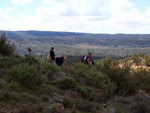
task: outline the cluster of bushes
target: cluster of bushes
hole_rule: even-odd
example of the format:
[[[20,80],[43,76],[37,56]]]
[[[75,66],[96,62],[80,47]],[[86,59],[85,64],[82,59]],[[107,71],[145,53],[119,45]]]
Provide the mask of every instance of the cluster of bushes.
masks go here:
[[[5,35],[5,33],[2,33],[0,37],[0,53],[4,56],[10,56],[14,53],[15,47],[14,45],[9,42],[8,41]]]
[[[150,56],[142,53],[138,54],[137,54],[133,56],[130,58],[128,58],[128,60],[132,60],[133,62],[136,66],[145,66],[149,67],[150,65]]]
[[[93,67],[94,68],[89,68],[88,66],[81,63],[72,63],[68,68],[68,74],[72,75],[76,82],[81,83],[82,83],[83,86],[86,86],[91,87],[95,89],[99,89],[101,93],[99,95],[104,97],[108,97],[108,98],[113,96],[115,93],[116,88],[116,84],[112,81],[110,81],[110,78],[105,74],[104,74],[97,69]]]
[[[82,87],[71,78],[62,78],[58,80],[56,80],[52,83],[57,86],[59,88],[65,90],[77,91],[77,92],[81,93],[82,97],[86,99],[91,101],[92,99],[93,101],[94,96],[93,98],[93,93],[91,88],[89,87]]]
[[[146,91],[148,93],[150,93],[149,91],[150,89],[150,82],[149,84],[150,78],[150,71],[147,69],[139,68],[136,70],[131,70],[130,66],[125,64],[125,63],[121,65],[120,66],[120,62],[118,60],[114,60],[109,58],[105,58],[97,62],[97,69],[104,74],[106,74],[110,80],[112,82],[116,84],[116,86],[115,93],[119,95],[133,94],[134,93],[139,89]],[[149,59],[149,56],[147,55],[140,54],[140,56],[138,55],[136,55],[131,59],[136,58],[143,57],[144,61],[146,58]]]
[[[57,112],[59,104],[49,100],[55,91],[58,98],[63,97],[65,93],[70,92],[72,93],[75,92],[80,95],[78,100],[82,99],[82,102],[73,102],[76,100],[71,99],[71,97],[67,98],[63,98],[62,102],[65,108],[69,108],[72,109],[77,107],[77,109],[82,110],[87,112],[89,111],[94,112],[97,106],[91,103],[95,102],[101,103],[104,99],[106,103],[106,101],[115,95],[122,95],[120,96],[136,93],[137,89],[141,89],[150,94],[150,71],[145,70],[141,69],[134,71],[131,70],[129,65],[125,63],[120,63],[120,61],[107,58],[96,61],[96,66],[90,68],[86,65],[82,63],[78,62],[74,62],[65,66],[65,71],[64,76],[61,76],[62,73],[56,73],[61,72],[61,68],[60,68],[53,64],[46,62],[42,62],[38,59],[31,55],[25,55],[25,57],[20,55],[14,54],[8,57],[2,57],[0,60],[0,69],[4,69],[8,71],[5,77],[4,75],[4,81],[2,77],[3,82],[0,81],[0,89],[4,89],[0,95],[0,100],[9,102],[16,103],[20,101],[25,101],[29,102],[34,103],[33,107],[37,111],[42,112],[44,107],[41,107],[41,105],[51,105],[50,112]],[[144,65],[149,66],[150,56],[141,54],[136,56],[130,57],[136,65],[141,65],[141,57],[143,57],[147,63]],[[21,107],[20,112],[28,112],[32,109],[28,109]],[[32,95],[23,94],[25,90],[27,92]],[[136,58],[140,56],[139,60]],[[6,93],[5,90],[9,90]],[[6,37],[2,35],[1,37]],[[120,112],[119,110],[115,112]],[[52,77],[56,75],[56,77]],[[34,106],[35,105],[39,107]]]
[[[2,57],[0,61],[0,68],[11,68],[12,66],[16,66],[21,64],[24,63],[25,60],[23,56],[16,54],[13,55],[9,57]]]
[[[134,72],[133,72],[135,84],[136,84],[137,88],[145,91],[150,94],[150,81],[149,83],[150,79],[150,70],[148,71],[145,69],[140,69],[138,70]]]
[[[37,67],[39,67],[40,61],[38,59],[31,55],[27,55],[24,57],[20,55],[16,54],[11,55],[13,56],[7,57],[2,57],[0,61],[0,68],[10,68],[14,66],[23,65],[21,64],[35,65]]]
[[[96,65],[98,65],[97,67],[99,70],[100,71],[105,74],[110,78],[111,82],[114,82],[116,84],[116,88],[115,92],[118,94],[122,94],[120,95],[125,94],[134,93],[136,90],[136,86],[134,80],[133,82],[133,77],[131,73],[130,67],[128,65],[124,65],[120,66],[120,64],[118,60],[115,60],[108,58],[104,59],[102,59],[104,60]]]
[[[24,64],[24,65],[18,67],[14,67],[8,71],[8,75],[7,80],[9,83],[13,81],[16,82],[20,83],[20,85],[22,85],[30,89],[34,89],[37,88],[43,84],[45,80],[44,76],[40,74],[38,74],[36,69],[35,68],[35,67],[27,65],[28,64]]]

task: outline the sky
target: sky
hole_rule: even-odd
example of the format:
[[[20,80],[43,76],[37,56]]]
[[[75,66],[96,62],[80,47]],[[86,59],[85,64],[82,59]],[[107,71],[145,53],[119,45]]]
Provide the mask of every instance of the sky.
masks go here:
[[[105,33],[114,34],[118,33],[139,34],[150,34],[150,0],[0,0],[0,30],[9,30],[13,31],[24,30],[29,30],[52,31],[63,31],[74,32],[95,33]]]

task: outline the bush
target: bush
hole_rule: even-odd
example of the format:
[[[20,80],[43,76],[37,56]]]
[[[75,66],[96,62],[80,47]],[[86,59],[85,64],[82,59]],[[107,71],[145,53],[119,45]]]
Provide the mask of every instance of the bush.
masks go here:
[[[91,101],[91,99],[92,101],[94,97],[93,96],[92,89],[88,87],[81,87],[71,78],[63,78],[59,80],[55,80],[54,83],[54,84],[58,86],[58,88],[65,90],[69,90],[76,91],[82,94],[82,97]]]
[[[10,70],[8,72],[8,82],[14,81],[18,82],[22,85],[28,88],[34,89],[35,88],[39,87],[43,84],[45,80],[44,76],[38,74],[36,69],[32,66],[30,66],[25,64],[19,67],[14,67]]]
[[[9,102],[13,104],[19,102],[21,100],[18,98],[19,94],[17,94],[17,93],[6,90],[7,91],[2,91],[0,97],[1,102],[2,101]]]
[[[75,90],[76,88],[77,86],[78,88],[78,84],[71,78],[63,78],[59,80],[55,80],[54,83],[55,84],[59,87],[58,88],[65,90]]]
[[[74,102],[72,100],[68,99],[64,99],[63,102],[64,107],[67,108],[73,108],[74,106]]]
[[[135,63],[136,66],[138,66],[142,65],[142,60],[145,56],[146,58],[146,55],[142,53],[135,55],[131,57],[131,61],[132,59],[134,64]]]
[[[54,72],[54,73],[59,72],[60,72],[60,68],[54,64],[50,63],[48,63],[46,62],[44,66],[44,68],[46,71],[50,71],[50,70]]]
[[[107,75],[108,75],[109,79],[110,77],[111,82],[114,82],[116,85],[116,90],[115,90],[117,94],[122,94],[120,95],[124,94],[133,93],[136,91],[136,86],[134,80],[133,82],[133,77],[130,72],[130,68],[129,67],[125,65],[121,67],[119,64],[120,63],[116,60],[114,60],[107,58],[108,59],[104,59],[102,63],[101,61],[101,64],[96,64],[99,66],[97,66],[100,71]]]
[[[134,81],[135,81],[138,88],[142,90],[144,90],[148,93],[150,93],[150,81],[149,83],[150,79],[150,71],[146,71],[145,69],[139,69],[141,70],[136,70],[138,71],[133,73]]]
[[[58,107],[59,109],[59,104],[52,104],[50,111],[50,113],[59,113]]]
[[[40,63],[39,60],[34,57],[35,56],[29,55],[25,55],[25,63],[28,63],[30,65],[35,65],[39,66]]]
[[[82,94],[82,97],[90,101],[92,101],[94,98],[92,90],[90,87],[77,87],[76,90],[77,91]]]
[[[103,93],[106,97],[110,97],[114,95],[115,93],[116,88],[116,84],[108,78],[108,76],[103,74],[100,72],[99,72],[94,68],[89,68],[88,66],[81,63],[75,63],[71,64],[71,65],[68,70],[68,73],[75,75],[73,76],[77,82],[82,83],[82,85],[89,86],[91,87],[92,86],[98,89],[101,89]],[[82,93],[83,97],[88,98],[88,100],[92,100],[93,99],[92,95],[84,95],[84,92],[86,92],[86,90],[81,90],[83,91],[77,91],[81,93]],[[89,94],[88,92],[87,94]],[[89,96],[91,97],[88,97]]]
[[[112,98],[110,97],[114,96],[116,88],[116,84],[115,83],[110,81],[110,79],[108,79],[103,82],[102,83],[102,89],[101,87],[102,91],[102,96],[106,98]]]
[[[93,81],[96,76],[100,74],[100,73],[95,70],[92,68],[90,68],[86,65],[82,63],[74,63],[70,65],[68,69],[68,72],[69,74],[73,74],[73,78],[78,82],[83,84],[84,85],[88,85],[89,86],[93,85],[93,82],[95,81]]]
[[[2,57],[2,59],[0,61],[0,68],[11,68],[13,66],[19,65],[23,63],[24,63],[24,57],[20,55],[16,54],[15,54],[10,57]]]
[[[148,56],[145,56],[145,60],[144,64],[148,67],[150,67],[150,56],[146,55]]]
[[[89,69],[90,68],[86,65],[82,63],[73,63],[69,66],[68,71],[68,73],[71,74],[75,75],[75,77],[78,77],[76,78],[81,77],[85,77],[87,73],[87,72]]]
[[[6,39],[5,33],[2,33],[0,37],[0,53],[4,56],[10,56],[14,53],[15,47],[15,46],[9,43]]]

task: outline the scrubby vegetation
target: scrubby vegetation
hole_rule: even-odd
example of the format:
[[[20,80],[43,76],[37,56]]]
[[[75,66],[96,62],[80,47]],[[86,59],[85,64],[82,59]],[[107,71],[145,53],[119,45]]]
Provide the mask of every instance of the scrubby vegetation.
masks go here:
[[[123,59],[116,60],[109,58],[100,59],[95,61],[96,65],[90,68],[86,65],[77,60],[73,62],[66,64],[61,68],[56,66],[56,64],[50,63],[47,61],[39,59],[32,55],[28,55],[22,56],[18,54],[14,54],[9,56],[3,56],[0,60],[0,112],[5,113],[10,113],[8,112],[17,113],[149,113],[150,111],[150,71],[149,62],[150,64],[150,55],[140,54],[135,55],[131,57],[127,57]]]
[[[32,113],[57,113],[61,112],[66,113],[110,113],[114,112],[121,113],[146,113],[150,112],[149,106],[150,104],[150,98],[149,93],[150,87],[149,80],[150,82],[149,72],[150,74],[149,68],[146,64],[150,56],[149,55],[141,54],[119,60],[114,60],[110,58],[101,59],[96,61],[96,66],[91,68],[79,62],[75,62],[65,65],[62,69],[53,64],[46,61],[40,60],[30,55],[26,56],[22,56],[15,54],[9,57],[2,57],[0,60],[0,101],[0,111],[5,113],[10,112],[21,113],[19,112]],[[138,62],[140,62],[134,59],[141,59],[140,67],[135,63]],[[133,66],[137,66],[137,68],[133,68]],[[143,65],[146,68],[142,68]]]
[[[9,56],[13,54],[15,49],[15,46],[8,41],[5,35],[5,33],[2,33],[0,37],[0,53],[4,56]]]

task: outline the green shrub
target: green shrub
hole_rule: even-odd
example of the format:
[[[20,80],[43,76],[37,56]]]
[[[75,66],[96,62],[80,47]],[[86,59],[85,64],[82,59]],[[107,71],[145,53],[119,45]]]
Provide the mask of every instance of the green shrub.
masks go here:
[[[90,101],[92,101],[94,98],[92,90],[90,87],[77,87],[76,90],[77,91],[82,94],[82,97]]]
[[[93,82],[95,81],[93,81],[96,76],[100,74],[100,73],[95,70],[94,68],[90,68],[86,65],[82,63],[74,63],[70,65],[68,69],[68,73],[73,75],[73,77],[77,82],[81,83],[81,81],[83,85],[88,85],[89,86],[93,85]]]
[[[14,67],[10,70],[8,72],[8,82],[14,81],[18,82],[22,85],[28,88],[29,88],[33,89],[38,87],[42,85],[45,80],[44,76],[38,74],[36,69],[32,66],[30,66],[25,64],[19,67]]]
[[[55,84],[59,87],[58,88],[65,90],[74,90],[77,86],[78,88],[78,84],[71,78],[62,78],[59,80],[55,80],[54,83]]]
[[[137,71],[133,73],[134,81],[135,81],[138,88],[142,90],[144,90],[148,93],[150,93],[150,71],[146,71],[145,69],[141,69],[137,70]]]
[[[89,68],[88,66],[81,63],[73,63],[73,65],[72,63],[70,67],[69,65],[68,73],[75,75],[73,76],[77,82],[81,83],[83,85],[92,87],[90,86],[92,86],[98,89],[101,89],[104,95],[108,97],[110,97],[115,94],[116,86],[116,84],[112,81],[110,81],[110,78],[106,75],[105,75],[100,72],[99,72],[94,68]],[[80,92],[83,96],[84,97],[89,99],[87,100],[92,100],[92,95],[88,95],[90,94],[88,93],[87,92],[88,96],[84,94],[87,91],[80,88],[78,89],[77,87],[78,92]]]
[[[145,56],[145,60],[144,64],[148,67],[150,67],[150,56],[146,55],[148,56]]]
[[[57,89],[55,86],[46,84],[42,84],[44,85],[40,85],[42,86],[38,88],[38,90],[31,92],[32,94],[39,95],[39,96],[42,95],[46,95],[51,96],[55,91],[56,93]]]
[[[24,89],[21,85],[20,87],[20,83],[12,81],[11,83],[7,83],[4,87],[4,88],[2,89],[7,90],[13,91],[21,93],[24,92]]]
[[[69,66],[68,71],[68,73],[71,74],[75,75],[75,77],[78,77],[76,78],[81,77],[85,77],[87,73],[87,70],[89,70],[89,67],[86,65],[82,63],[73,63]]]
[[[44,66],[44,68],[46,71],[50,71],[50,70],[54,72],[54,73],[59,72],[60,72],[60,68],[54,64],[50,63],[48,63],[46,62]]]
[[[102,89],[101,87],[102,92],[102,96],[106,98],[110,98],[110,97],[114,96],[116,88],[116,84],[115,83],[110,81],[110,79],[108,79],[102,82]]]
[[[29,64],[30,65],[38,65],[38,67],[40,63],[39,60],[32,55],[25,55],[25,62]]]
[[[0,100],[2,101],[9,102],[13,104],[19,102],[21,100],[17,97],[19,97],[19,93],[18,95],[17,93],[6,90],[7,91],[2,91],[0,95]]]
[[[138,54],[137,54],[131,57],[131,61],[132,59],[134,64],[135,63],[136,66],[138,66],[142,65],[142,58],[146,57],[146,55],[142,53]]]
[[[0,37],[0,53],[4,56],[10,56],[14,53],[15,47],[15,46],[9,43],[6,39],[5,33],[2,33]]]
[[[24,63],[24,57],[20,55],[16,54],[15,54],[10,57],[2,57],[2,59],[0,61],[0,68],[11,68],[13,66],[19,65],[23,63]]]
[[[111,82],[114,82],[116,85],[116,90],[115,90],[117,94],[122,94],[120,95],[124,94],[133,93],[136,91],[136,86],[134,81],[133,80],[133,76],[131,74],[130,69],[129,67],[125,65],[121,67],[120,68],[119,63],[117,60],[113,60],[108,58],[106,60],[105,58],[101,64],[96,64],[99,66],[97,66],[100,71],[107,75],[108,75],[109,79],[110,77]]]
[[[58,110],[59,104],[52,104],[50,111],[50,113],[58,113],[59,111]]]
[[[70,99],[64,99],[63,102],[64,107],[67,108],[73,108],[74,106],[74,102]]]
[[[88,87],[81,87],[71,78],[63,78],[59,80],[55,80],[54,83],[54,84],[58,86],[58,88],[65,90],[69,90],[76,91],[82,94],[82,97],[91,101],[91,99],[92,101],[94,97],[93,96],[92,89]]]

